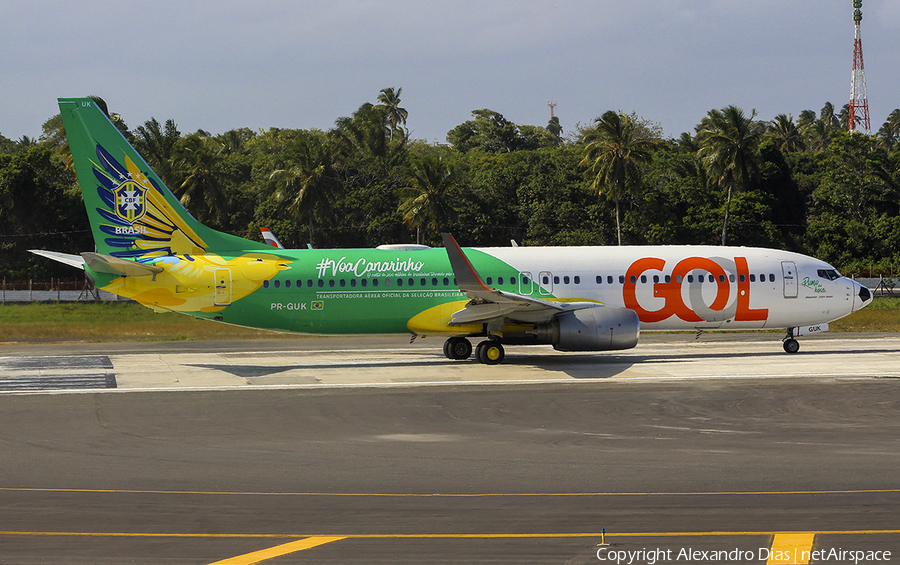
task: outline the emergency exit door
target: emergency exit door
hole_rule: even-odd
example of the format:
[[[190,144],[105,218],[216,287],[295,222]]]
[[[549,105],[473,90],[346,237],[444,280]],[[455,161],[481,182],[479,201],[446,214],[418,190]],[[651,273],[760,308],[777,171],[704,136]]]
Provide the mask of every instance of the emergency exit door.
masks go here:
[[[226,306],[231,304],[232,296],[232,282],[230,269],[225,268],[215,269],[215,306]]]
[[[798,292],[797,272],[796,263],[791,261],[782,261],[784,289],[784,298],[797,298]]]

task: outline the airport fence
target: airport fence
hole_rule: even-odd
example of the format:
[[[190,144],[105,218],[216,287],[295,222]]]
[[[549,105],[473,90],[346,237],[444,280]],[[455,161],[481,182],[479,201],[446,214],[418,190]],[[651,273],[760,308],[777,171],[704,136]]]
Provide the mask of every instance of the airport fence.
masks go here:
[[[0,284],[0,303],[15,302],[45,302],[50,301],[69,302],[118,301],[118,296],[95,288],[87,278],[71,277],[73,278],[53,278],[49,280],[17,279],[9,279],[3,278]]]

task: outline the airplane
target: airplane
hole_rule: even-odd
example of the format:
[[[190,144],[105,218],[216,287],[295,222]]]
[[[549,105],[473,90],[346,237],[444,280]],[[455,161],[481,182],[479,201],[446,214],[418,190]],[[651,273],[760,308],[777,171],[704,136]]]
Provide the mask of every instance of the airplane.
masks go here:
[[[612,351],[635,347],[641,330],[784,329],[783,349],[790,354],[799,351],[798,336],[828,330],[827,323],[861,309],[871,302],[872,292],[822,261],[794,252],[760,248],[701,246],[547,247],[462,248],[451,234],[443,234],[444,249],[410,244],[383,245],[375,249],[282,249],[213,230],[193,218],[90,98],[61,98],[59,104],[97,249],[79,256],[49,252],[37,253],[84,269],[97,287],[160,311],[172,311],[219,322],[280,331],[331,334],[393,333],[447,336],[443,350],[449,360],[469,359],[474,351],[470,339],[482,339],[474,350],[477,361],[491,365],[504,361],[505,346],[546,344],[560,351]]]
[[[284,247],[271,230],[266,227],[259,226],[259,229],[265,242],[269,245],[280,249],[284,249]]]

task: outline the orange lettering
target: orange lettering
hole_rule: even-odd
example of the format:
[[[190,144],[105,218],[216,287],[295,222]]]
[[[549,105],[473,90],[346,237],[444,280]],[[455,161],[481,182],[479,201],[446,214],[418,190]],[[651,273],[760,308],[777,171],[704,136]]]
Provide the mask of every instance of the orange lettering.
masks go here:
[[[637,313],[640,321],[648,323],[656,322],[664,320],[670,317],[672,313],[667,308],[668,302],[664,303],[663,307],[656,311],[648,311],[639,305],[636,295],[636,283],[632,282],[632,277],[636,278],[649,269],[661,271],[665,266],[665,261],[657,258],[644,258],[636,261],[630,266],[626,274],[625,285],[623,291],[623,297],[626,308],[633,310]]]
[[[698,257],[689,257],[679,262],[674,268],[668,282],[653,283],[653,296],[664,300],[663,306],[655,311],[647,310],[638,303],[635,281],[644,273],[651,270],[662,272],[666,265],[665,260],[658,258],[643,258],[636,261],[627,270],[623,293],[623,299],[626,307],[636,312],[641,322],[648,323],[663,321],[674,315],[686,322],[696,323],[704,321],[694,310],[692,306],[685,303],[682,293],[682,287],[689,273],[700,270],[709,273],[717,285],[715,298],[709,309],[715,311],[722,311],[729,305],[731,289],[728,272],[720,265],[710,258]],[[736,256],[735,263],[737,274],[738,289],[735,321],[763,321],[767,319],[768,309],[750,309],[749,304],[750,287],[748,279],[749,270],[746,258]]]
[[[768,309],[750,309],[749,305],[750,297],[749,268],[746,258],[742,257],[736,257],[735,261],[738,277],[737,310],[735,316],[735,321],[767,321]]]

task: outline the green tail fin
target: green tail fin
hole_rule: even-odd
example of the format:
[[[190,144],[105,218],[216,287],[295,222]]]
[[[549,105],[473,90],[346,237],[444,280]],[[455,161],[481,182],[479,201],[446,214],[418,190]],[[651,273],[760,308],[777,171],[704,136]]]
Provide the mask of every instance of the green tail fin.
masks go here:
[[[208,251],[221,252],[258,249],[270,249],[264,244],[213,230],[194,219],[106,116],[91,98],[60,98],[59,105],[98,253],[142,262],[173,255],[195,255]]]

